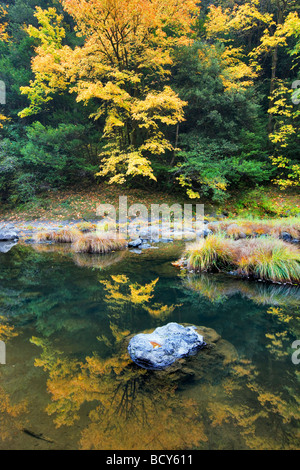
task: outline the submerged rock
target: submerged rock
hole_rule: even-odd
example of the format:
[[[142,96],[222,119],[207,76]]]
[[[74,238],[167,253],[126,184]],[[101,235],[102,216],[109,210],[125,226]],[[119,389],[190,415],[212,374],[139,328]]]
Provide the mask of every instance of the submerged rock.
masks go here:
[[[196,332],[196,327],[192,326],[185,326],[175,323],[170,323],[165,326],[156,328],[153,332],[148,334],[142,333],[135,336],[130,340],[128,347],[128,351],[131,358],[136,364],[144,368],[158,370],[169,366],[178,359],[194,354],[200,349],[206,345],[202,335]]]
[[[142,254],[142,250],[140,249],[135,248],[131,250],[128,250],[132,253],[137,254]]]

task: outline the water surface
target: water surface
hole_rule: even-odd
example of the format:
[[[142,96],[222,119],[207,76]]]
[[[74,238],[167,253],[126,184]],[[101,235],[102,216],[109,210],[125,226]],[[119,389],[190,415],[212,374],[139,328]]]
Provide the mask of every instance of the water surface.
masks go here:
[[[141,256],[128,252],[99,256],[73,254],[67,245],[16,246],[8,254],[0,254],[0,339],[6,343],[6,365],[0,365],[0,449],[169,449],[299,449],[299,365],[292,363],[292,342],[299,338],[299,288],[244,281],[221,275],[184,275],[170,263],[180,257],[181,243],[145,251]],[[126,346],[131,335],[163,325],[171,321],[199,325],[213,330],[221,337],[214,347],[175,364],[173,368],[160,372],[141,369],[130,361]]]

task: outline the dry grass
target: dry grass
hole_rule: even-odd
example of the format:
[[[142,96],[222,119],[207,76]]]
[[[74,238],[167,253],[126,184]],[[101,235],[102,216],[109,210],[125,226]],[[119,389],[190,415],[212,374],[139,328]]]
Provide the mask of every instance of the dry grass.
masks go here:
[[[252,278],[276,282],[291,283],[300,283],[300,254],[297,248],[286,243],[281,240],[270,237],[261,237],[236,241],[226,237],[222,233],[212,235],[206,238],[190,245],[187,249],[185,256],[187,260],[187,268],[197,272],[225,271],[234,268],[241,276]]]
[[[83,234],[74,242],[73,247],[74,251],[78,253],[93,253],[97,254],[108,253],[114,251],[124,250],[127,246],[127,242],[123,239],[112,233],[107,232],[102,234],[96,233],[91,233]]]
[[[68,228],[57,231],[54,237],[54,241],[58,243],[72,243],[78,239],[82,234],[82,232],[76,228],[74,227],[70,229],[68,229]]]
[[[233,261],[232,246],[232,241],[219,234],[220,235],[211,235],[205,239],[201,239],[191,244],[187,247],[186,254],[188,268],[198,272],[207,271],[219,271],[231,265]]]
[[[264,280],[268,280],[282,282],[300,282],[300,253],[298,249],[280,240],[268,237],[270,238],[260,238],[248,240],[245,243],[237,242],[235,254],[239,273],[247,276]]]
[[[240,234],[243,233],[248,237],[253,237],[263,235],[270,235],[276,238],[280,238],[283,232],[289,233],[293,238],[300,239],[300,217],[292,217],[290,218],[270,219],[266,220],[254,219],[227,219],[218,223],[209,223],[207,226],[214,234],[223,233],[235,239],[239,238]]]
[[[57,232],[53,231],[38,231],[33,237],[33,239],[37,242],[50,241],[54,241],[55,233]]]
[[[52,241],[58,243],[72,243],[83,234],[77,228],[73,227],[71,228],[66,228],[56,231],[43,231],[37,232],[34,236],[34,240],[38,242],[47,241]]]
[[[35,241],[39,242],[46,241],[51,241],[62,244],[72,244],[72,251],[79,253],[89,253],[100,254],[123,250],[127,247],[127,241],[112,232],[90,232],[84,233],[77,228],[79,227],[73,227],[71,228],[67,228],[57,231],[39,231],[34,237]]]

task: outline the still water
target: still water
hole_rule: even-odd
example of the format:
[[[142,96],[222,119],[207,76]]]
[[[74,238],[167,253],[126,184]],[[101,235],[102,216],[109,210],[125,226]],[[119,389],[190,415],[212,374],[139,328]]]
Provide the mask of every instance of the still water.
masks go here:
[[[300,288],[244,281],[221,275],[185,275],[170,263],[178,259],[182,245],[174,244],[148,250],[139,255],[127,252],[100,256],[73,254],[67,245],[16,246],[8,254],[0,254],[0,338],[6,345],[6,364],[0,365],[0,449],[75,449],[136,450],[235,449],[298,449],[300,445],[299,422],[299,356],[291,344],[300,337],[299,318]],[[131,335],[161,326],[171,321],[204,327],[210,347],[194,356],[180,361],[166,371],[146,371],[132,363],[126,349]]]

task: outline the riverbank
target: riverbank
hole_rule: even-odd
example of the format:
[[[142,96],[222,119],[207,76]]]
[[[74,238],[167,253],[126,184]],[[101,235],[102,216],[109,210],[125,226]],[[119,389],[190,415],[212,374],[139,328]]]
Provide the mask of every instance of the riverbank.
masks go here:
[[[131,189],[118,186],[112,186],[104,184],[80,190],[52,191],[45,192],[38,198],[26,203],[12,206],[0,204],[0,222],[7,221],[22,223],[27,222],[31,224],[38,221],[75,221],[95,219],[98,204],[111,204],[118,208],[120,196],[127,196],[129,206],[136,203],[144,204],[149,211],[151,204],[190,204],[204,204],[204,211],[207,218],[213,220],[220,217],[245,218],[251,218],[256,217],[261,219],[298,216],[300,212],[300,192],[293,189],[284,192],[275,187],[264,189],[260,188],[241,192],[237,194],[232,193],[228,199],[222,203],[217,204],[209,199],[189,199],[175,192],[166,193],[144,189]]]
[[[206,265],[202,260],[211,241],[216,240],[218,246],[217,261],[215,245],[212,250],[212,262],[217,271],[223,270],[227,271],[234,270],[243,277],[280,282],[300,283],[299,269],[300,217],[297,213],[296,197],[294,193],[279,204],[278,200],[272,202],[278,208],[279,217],[270,217],[266,213],[264,217],[239,216],[227,212],[224,206],[214,207],[207,204],[205,208],[204,227],[197,221],[193,228],[184,231],[160,225],[158,220],[145,219],[142,228],[138,224],[133,228],[134,217],[129,218],[122,226],[122,243],[112,240],[111,232],[114,224],[102,223],[102,228],[95,232],[101,219],[97,215],[97,205],[110,203],[118,210],[120,196],[125,196],[119,191],[112,191],[111,187],[106,187],[95,192],[83,191],[76,193],[61,193],[48,198],[47,209],[41,207],[33,213],[34,208],[27,207],[27,211],[3,212],[0,227],[11,224],[20,243],[32,244],[53,243],[70,243],[75,253],[105,253],[128,249],[134,253],[140,254],[145,250],[158,247],[158,243],[171,243],[177,240],[185,242],[200,241],[200,245],[193,248],[193,257],[187,260],[188,269],[201,272],[213,270],[210,264]],[[165,204],[170,207],[175,203],[184,204],[191,201],[177,200],[176,195],[152,194],[146,191],[131,190],[126,194],[128,206],[137,203],[144,204],[150,213],[151,204]],[[16,243],[12,236],[12,243],[3,245],[1,249],[5,254]],[[294,203],[294,210],[282,213],[287,207],[291,207]],[[294,267],[286,272],[287,265]],[[227,252],[228,260],[223,261]],[[282,259],[285,254],[285,267]],[[201,201],[193,201],[195,205]],[[262,274],[262,266],[266,272]],[[271,272],[275,268],[275,275]]]

